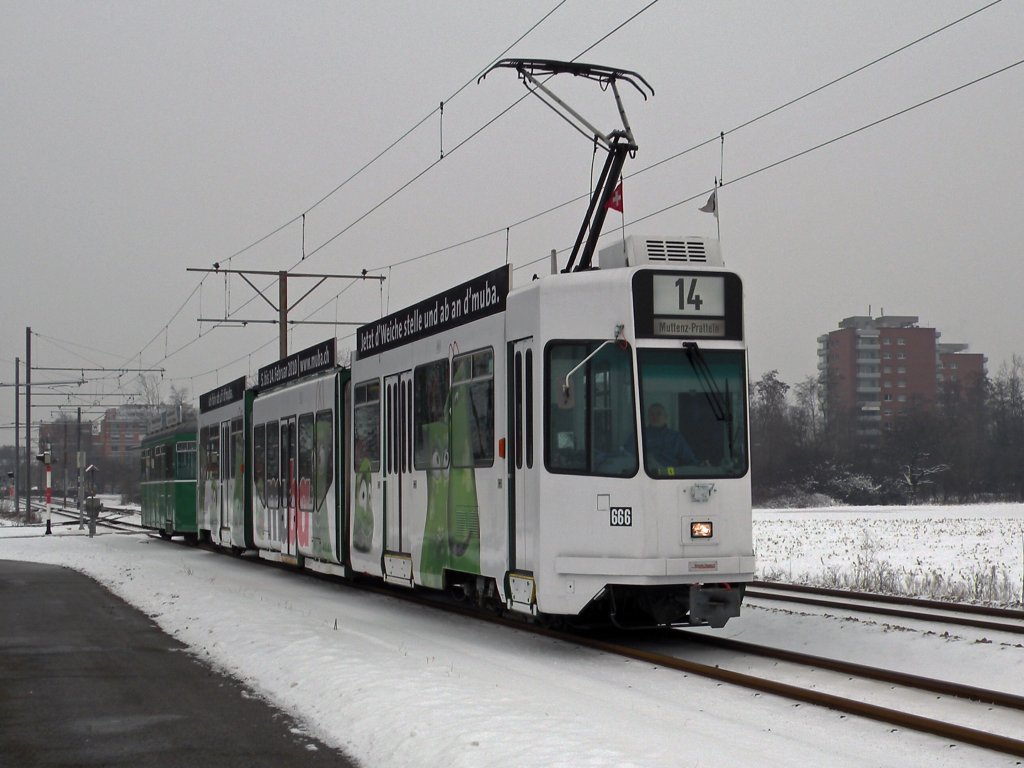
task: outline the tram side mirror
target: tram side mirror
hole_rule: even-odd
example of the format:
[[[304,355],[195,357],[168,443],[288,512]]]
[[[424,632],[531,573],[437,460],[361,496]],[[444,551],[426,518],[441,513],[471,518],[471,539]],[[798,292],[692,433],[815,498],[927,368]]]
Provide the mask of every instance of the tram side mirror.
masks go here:
[[[559,388],[556,403],[557,407],[564,410],[575,408],[575,381],[570,379]]]
[[[575,404],[574,388],[573,383],[573,376],[608,345],[616,344],[621,336],[623,325],[618,323],[615,330],[615,337],[604,341],[580,362],[567,373],[558,395],[557,404],[559,408],[566,409],[573,408]]]

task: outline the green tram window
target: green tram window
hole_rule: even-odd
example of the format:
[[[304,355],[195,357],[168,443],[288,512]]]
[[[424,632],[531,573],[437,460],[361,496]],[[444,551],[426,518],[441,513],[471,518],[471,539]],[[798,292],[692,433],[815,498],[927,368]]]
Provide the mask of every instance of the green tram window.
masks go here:
[[[176,479],[183,480],[196,480],[197,455],[197,446],[196,441],[181,441],[176,444]]]

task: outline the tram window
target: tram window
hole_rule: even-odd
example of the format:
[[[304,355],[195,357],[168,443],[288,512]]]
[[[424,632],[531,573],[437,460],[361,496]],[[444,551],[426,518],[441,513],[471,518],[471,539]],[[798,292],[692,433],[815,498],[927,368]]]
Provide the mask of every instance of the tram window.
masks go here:
[[[396,460],[396,470],[402,472],[407,472],[409,468],[406,459],[407,426],[405,421],[406,405],[406,391],[404,383],[398,383],[398,390],[397,400],[398,408],[398,415],[396,419],[396,423],[399,433],[397,443],[399,454]]]
[[[284,420],[280,428],[281,446],[281,454],[282,484],[284,488],[282,495],[286,509],[292,509],[295,502],[294,495],[295,478],[294,473],[296,469],[295,464],[296,429],[295,418],[291,417]]]
[[[405,382],[406,398],[406,417],[407,431],[411,430],[413,422],[413,395],[412,382],[408,380]],[[406,452],[407,456],[406,464],[411,472],[413,465],[413,442],[411,436],[407,440]]]
[[[205,442],[206,432],[204,427],[197,430],[198,443],[197,448],[197,480],[200,485],[205,482],[206,474],[206,465],[207,461],[206,454],[206,440]]]
[[[143,482],[150,480],[148,466],[150,454],[150,448],[146,448],[141,451],[140,458],[140,475]]]
[[[514,462],[516,469],[521,469],[523,465],[523,429],[522,424],[524,391],[522,385],[522,356],[521,352],[516,352],[514,359],[514,379],[515,385],[514,416]]]
[[[264,423],[254,427],[253,436],[253,475],[256,492],[260,500],[265,504],[266,490],[266,481],[265,464],[266,460],[265,439],[266,431]]]
[[[385,475],[391,475],[393,471],[394,439],[394,422],[392,410],[392,397],[393,387],[389,385],[385,385],[385,427],[387,431],[385,442]]]
[[[175,454],[171,446],[160,446],[163,454],[163,479],[172,480],[175,478]]]
[[[638,358],[641,409],[645,416],[643,435],[645,468],[649,476],[660,479],[689,478],[742,477],[749,466],[746,451],[746,374],[743,351],[707,349],[699,351],[700,361],[684,349],[639,349]]]
[[[314,492],[316,508],[321,509],[333,480],[333,465],[334,461],[333,448],[333,412],[329,410],[322,410],[316,413],[315,436],[315,479]]]
[[[298,504],[299,508],[305,511],[311,511],[313,507],[313,495],[312,491],[314,450],[314,417],[313,413],[300,414],[298,420],[297,475]]]
[[[232,420],[231,425],[231,437],[232,447],[230,472],[232,478],[238,477],[240,480],[244,475],[244,439],[243,422],[242,418],[237,418]]]
[[[608,476],[634,476],[638,470],[634,384],[632,358],[630,347],[598,342],[552,343],[547,350],[545,462],[551,472],[588,474]],[[569,389],[565,389],[566,376],[575,369],[569,379]]]
[[[219,478],[219,425],[209,425],[202,428],[200,446],[202,460],[200,468],[204,482],[216,482]]]
[[[176,473],[176,479],[187,480],[194,480],[196,477],[196,445],[195,441],[184,441],[176,443],[176,458],[177,462]]]
[[[494,381],[493,350],[485,349],[455,357],[453,361],[453,377],[450,414],[450,446],[452,467],[488,467],[494,465]]]
[[[279,496],[280,480],[280,444],[279,423],[275,420],[266,423],[266,469],[268,504],[276,504]]]
[[[219,454],[218,460],[220,471],[220,478],[226,480],[231,479],[232,475],[231,446],[230,431],[227,422],[220,427]]]
[[[353,468],[357,471],[365,471],[376,472],[380,471],[380,382],[375,380],[356,385],[354,389],[353,422],[354,437]]]
[[[418,367],[414,371],[414,465],[417,470],[433,469],[447,467],[449,463],[449,427],[448,406],[449,384],[449,361],[444,359]]]
[[[534,411],[533,394],[533,354],[532,349],[527,349],[525,355],[525,374],[524,378],[525,388],[525,444],[526,464],[527,468],[533,468],[534,446],[533,415]]]

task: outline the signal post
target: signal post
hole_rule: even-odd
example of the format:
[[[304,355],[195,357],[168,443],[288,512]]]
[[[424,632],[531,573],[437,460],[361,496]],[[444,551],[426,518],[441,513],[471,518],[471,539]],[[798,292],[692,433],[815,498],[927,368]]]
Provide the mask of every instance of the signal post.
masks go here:
[[[51,514],[52,491],[51,487],[52,463],[52,453],[49,447],[44,452],[37,454],[36,458],[45,465],[45,482],[46,526],[46,535],[52,535]]]

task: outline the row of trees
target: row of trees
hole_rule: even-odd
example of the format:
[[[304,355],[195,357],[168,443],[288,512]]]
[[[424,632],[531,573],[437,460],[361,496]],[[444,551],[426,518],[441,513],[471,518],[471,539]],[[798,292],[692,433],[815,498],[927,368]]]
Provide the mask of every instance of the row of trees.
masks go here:
[[[1024,501],[1024,358],[1016,356],[996,374],[973,383],[965,391],[950,388],[940,391],[937,403],[913,402],[880,438],[865,436],[860,432],[856,413],[828,413],[824,384],[813,375],[792,386],[779,379],[777,370],[769,371],[751,386],[751,460],[754,501],[760,505],[798,506],[836,502],[855,504],[892,503],[934,499],[956,503],[991,499]],[[138,494],[138,460],[131,458],[105,460],[98,481],[100,491],[125,493],[130,499]],[[13,446],[0,447],[2,479],[14,468]],[[172,391],[172,404],[188,406],[188,392]],[[159,392],[153,392],[153,401],[159,402]]]
[[[781,381],[776,370],[764,374],[751,388],[751,446],[752,482],[756,505],[801,505],[836,501],[853,504],[898,503],[932,499],[950,502],[966,502],[987,499],[1024,501],[1024,358],[1016,356],[993,377],[987,375],[962,391],[951,387],[940,390],[936,403],[913,401],[880,437],[864,435],[857,422],[858,413],[830,413],[826,407],[826,385],[812,376],[793,386]]]

